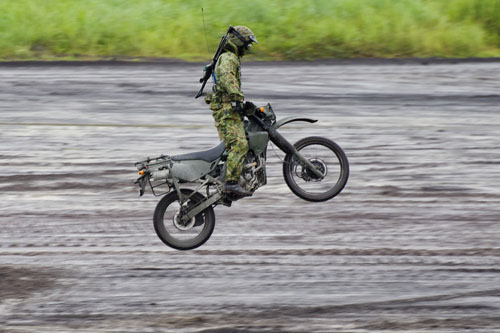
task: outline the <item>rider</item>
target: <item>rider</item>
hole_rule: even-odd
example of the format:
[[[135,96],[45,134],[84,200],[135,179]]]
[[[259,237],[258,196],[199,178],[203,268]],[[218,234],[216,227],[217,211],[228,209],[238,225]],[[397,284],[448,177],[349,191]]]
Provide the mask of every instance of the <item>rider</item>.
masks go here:
[[[211,98],[210,105],[220,139],[224,141],[228,153],[227,160],[226,181],[225,192],[242,196],[251,196],[252,192],[246,190],[241,187],[238,182],[243,168],[244,160],[248,151],[248,145],[240,112],[244,107],[244,96],[241,90],[241,73],[240,68],[241,64],[240,60],[250,49],[252,43],[257,43],[257,39],[249,28],[244,26],[236,26],[228,36],[228,40],[221,55],[218,60],[214,71],[215,77],[214,92]]]

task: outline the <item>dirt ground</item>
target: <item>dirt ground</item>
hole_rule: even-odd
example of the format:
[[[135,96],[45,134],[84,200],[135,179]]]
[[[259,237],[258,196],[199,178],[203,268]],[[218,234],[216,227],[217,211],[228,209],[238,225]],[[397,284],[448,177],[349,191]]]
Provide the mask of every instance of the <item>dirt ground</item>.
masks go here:
[[[210,240],[196,251],[180,252],[164,246],[154,233],[151,219],[158,199],[148,192],[140,199],[133,181],[137,176],[133,163],[147,156],[192,152],[213,147],[219,142],[210,113],[202,100],[193,98],[199,88],[200,65],[172,63],[135,65],[0,65],[0,332],[357,332],[500,332],[500,62],[429,63],[389,62],[379,63],[321,63],[243,64],[243,89],[248,99],[258,104],[271,103],[279,117],[302,115],[318,119],[317,124],[293,123],[280,132],[292,142],[312,134],[328,137],[344,148],[351,164],[351,175],[345,191],[326,203],[308,203],[294,196],[282,180],[280,151],[269,150],[269,184],[249,199],[239,201],[230,208],[216,207],[216,228]]]

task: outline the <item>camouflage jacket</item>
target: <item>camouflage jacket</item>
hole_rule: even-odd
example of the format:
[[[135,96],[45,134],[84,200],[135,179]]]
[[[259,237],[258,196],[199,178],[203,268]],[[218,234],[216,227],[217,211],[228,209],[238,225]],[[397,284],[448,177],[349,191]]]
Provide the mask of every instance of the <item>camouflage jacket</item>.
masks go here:
[[[238,101],[242,102],[244,98],[243,92],[241,90],[241,72],[240,68],[241,64],[239,55],[237,53],[237,48],[230,43],[226,47],[226,52],[222,53],[219,58],[216,65],[215,70],[216,87],[215,88],[215,95],[225,101],[229,98],[230,101]]]

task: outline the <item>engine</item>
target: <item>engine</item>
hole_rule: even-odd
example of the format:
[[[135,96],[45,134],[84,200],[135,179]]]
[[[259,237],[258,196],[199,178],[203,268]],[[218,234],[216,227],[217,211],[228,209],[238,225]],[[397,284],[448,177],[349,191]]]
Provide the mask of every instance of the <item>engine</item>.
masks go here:
[[[242,173],[240,177],[240,185],[247,190],[254,192],[258,188],[266,184],[265,162],[265,158],[262,156],[255,156],[253,152],[250,151],[246,157],[245,162]]]

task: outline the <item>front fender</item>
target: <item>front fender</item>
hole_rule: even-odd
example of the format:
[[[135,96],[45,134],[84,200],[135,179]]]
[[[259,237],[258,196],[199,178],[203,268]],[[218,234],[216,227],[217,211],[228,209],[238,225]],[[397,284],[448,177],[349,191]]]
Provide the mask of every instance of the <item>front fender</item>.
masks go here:
[[[288,123],[299,121],[302,121],[310,123],[314,123],[318,121],[319,120],[309,118],[292,116],[290,117],[286,117],[276,122],[273,126],[276,130],[277,129]]]

